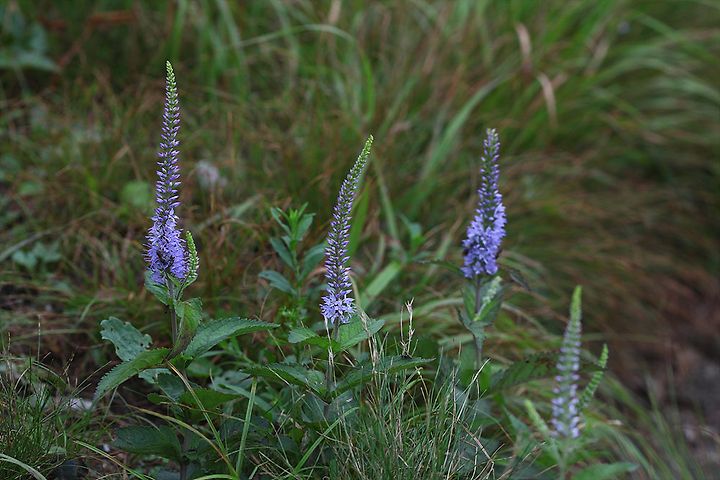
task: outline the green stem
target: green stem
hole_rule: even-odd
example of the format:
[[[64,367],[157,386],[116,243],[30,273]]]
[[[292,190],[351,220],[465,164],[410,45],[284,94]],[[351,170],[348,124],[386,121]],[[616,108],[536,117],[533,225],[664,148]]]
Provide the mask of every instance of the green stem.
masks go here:
[[[483,343],[484,337],[479,337],[473,334],[474,342],[476,353],[476,366],[478,370],[482,367],[482,363]],[[483,331],[484,333],[484,328]]]
[[[328,361],[328,365],[326,371],[325,385],[326,387],[326,392],[329,400],[329,395],[332,387],[334,370],[334,356],[332,362],[329,356]],[[336,343],[339,335],[339,326],[338,322],[333,322],[332,327],[332,341]],[[333,354],[332,343],[329,347],[329,354],[332,355]],[[329,404],[329,402],[325,409],[326,411]],[[327,414],[327,410],[325,413]]]
[[[168,278],[166,282],[168,288],[168,292],[170,300],[169,305],[171,321],[171,333],[172,345],[174,348],[177,341],[178,333],[178,328],[176,314],[174,304],[175,306],[175,294],[172,282],[172,280]]]
[[[479,371],[482,365],[482,357],[484,337],[484,327],[481,331],[482,336],[478,336],[473,332],[474,343],[476,352],[476,366]],[[479,277],[476,280],[475,305],[475,316],[480,312],[481,304],[481,289],[482,283]]]
[[[168,289],[170,314],[172,347],[175,348],[178,341],[178,329],[177,316],[175,308],[176,301],[174,287],[171,279],[166,277],[166,284]],[[187,480],[187,476],[188,464],[184,456],[189,447],[191,431],[186,431],[182,433],[183,437],[181,448],[181,452],[179,476],[179,480]],[[182,366],[178,366],[179,371],[184,375],[184,369]]]
[[[184,456],[185,452],[189,449],[189,444],[191,432],[187,431],[183,433],[183,439],[181,447],[181,455],[179,476],[179,480],[187,480],[188,468],[189,465]]]

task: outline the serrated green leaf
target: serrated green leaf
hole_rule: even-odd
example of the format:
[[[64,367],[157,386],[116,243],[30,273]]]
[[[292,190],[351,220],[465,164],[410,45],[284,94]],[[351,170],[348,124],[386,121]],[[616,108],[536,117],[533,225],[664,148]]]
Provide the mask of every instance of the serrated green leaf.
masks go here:
[[[325,390],[324,383],[324,376],[321,372],[314,370],[310,370],[297,366],[276,363],[265,366],[257,366],[253,367],[248,370],[251,374],[272,379],[281,379],[289,383],[307,388],[319,395],[323,396]]]
[[[152,342],[152,338],[148,335],[140,332],[128,322],[124,322],[115,317],[110,317],[101,322],[101,338],[110,341],[115,347],[117,356],[123,361],[128,361],[132,359],[149,348]]]
[[[292,295],[295,293],[295,290],[287,279],[280,273],[276,271],[272,270],[263,270],[259,275],[259,277],[269,281],[271,286],[276,289]]]
[[[339,395],[350,389],[365,383],[373,378],[374,375],[396,373],[400,371],[415,368],[432,361],[428,359],[418,358],[411,358],[400,356],[394,356],[392,357],[383,357],[375,366],[368,364],[355,368],[350,372],[336,385],[335,389],[331,392],[333,396]]]
[[[95,393],[95,399],[97,400],[109,391],[115,388],[135,375],[146,369],[155,367],[161,364],[169,352],[168,348],[160,348],[162,349],[147,350],[140,353],[133,359],[122,363],[116,366],[101,379]]]
[[[182,459],[181,446],[175,431],[169,427],[165,426],[156,427],[146,426],[130,426],[118,430],[116,439],[112,444],[119,449],[130,453],[146,455],[157,455],[163,458],[179,461]]]
[[[340,347],[340,351],[344,351],[361,342],[369,338],[380,330],[383,326],[385,322],[384,320],[371,320],[366,323],[361,319],[358,318],[346,324],[339,325],[339,329],[338,342]]]
[[[184,355],[193,358],[198,356],[208,351],[223,340],[248,333],[267,330],[279,327],[277,325],[255,320],[239,318],[240,317],[231,317],[227,318],[213,320],[202,325],[198,329],[195,335],[183,352]]]
[[[620,475],[631,472],[637,469],[637,465],[629,462],[617,462],[619,463],[605,464],[595,464],[585,468],[571,477],[574,480],[604,480],[618,478]]]

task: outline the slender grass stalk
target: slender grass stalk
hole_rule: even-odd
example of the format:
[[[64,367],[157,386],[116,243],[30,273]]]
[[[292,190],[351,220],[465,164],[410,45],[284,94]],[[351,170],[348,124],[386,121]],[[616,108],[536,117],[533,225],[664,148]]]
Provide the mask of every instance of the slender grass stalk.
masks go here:
[[[242,470],[245,452],[244,452],[250,425],[252,412],[254,405],[257,386],[257,379],[254,379],[252,385],[245,416],[244,421],[241,441],[236,462],[236,467],[235,469],[238,475],[241,474]]]

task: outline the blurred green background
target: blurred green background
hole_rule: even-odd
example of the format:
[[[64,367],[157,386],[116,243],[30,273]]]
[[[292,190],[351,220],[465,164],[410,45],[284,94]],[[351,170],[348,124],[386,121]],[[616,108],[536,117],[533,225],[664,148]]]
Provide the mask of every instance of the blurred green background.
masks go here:
[[[495,126],[502,136],[501,185],[510,217],[503,261],[506,275],[521,279],[515,303],[519,311],[558,333],[573,284],[584,285],[587,341],[610,341],[612,368],[628,385],[700,415],[711,429],[720,427],[720,341],[720,4],[713,1],[420,1],[187,0],[147,2],[126,0],[36,1],[9,0],[0,5],[0,294],[1,330],[30,351],[42,326],[44,346],[62,364],[75,357],[75,369],[92,371],[98,360],[97,322],[110,312],[129,318],[151,318],[158,310],[142,290],[143,244],[153,200],[154,165],[161,118],[165,60],[172,60],[178,79],[182,111],[182,220],[197,238],[203,263],[199,290],[212,310],[236,310],[271,321],[280,304],[256,274],[278,264],[267,239],[277,233],[267,209],[307,204],[317,215],[312,238],[321,242],[339,183],[369,133],[375,134],[374,155],[359,202],[353,247],[355,279],[369,314],[399,313],[402,303],[415,297],[418,331],[446,339],[461,331],[445,298],[458,295],[455,281],[429,259],[461,262],[460,242],[474,207],[483,130]],[[500,337],[489,351],[510,356]]]

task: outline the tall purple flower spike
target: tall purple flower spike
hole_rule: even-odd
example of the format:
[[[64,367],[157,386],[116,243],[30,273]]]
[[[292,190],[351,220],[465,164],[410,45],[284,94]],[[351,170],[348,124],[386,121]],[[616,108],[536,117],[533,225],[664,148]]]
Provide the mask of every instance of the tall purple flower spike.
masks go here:
[[[350,224],[352,207],[362,174],[367,162],[373,139],[371,135],[366,141],[363,149],[341,186],[333,213],[325,251],[325,263],[326,269],[327,291],[320,306],[321,312],[325,320],[326,326],[331,325],[335,327],[342,323],[347,323],[355,310],[354,300],[352,296],[352,288],[349,276],[350,271],[348,249]]]
[[[499,174],[498,160],[500,144],[497,132],[493,129],[488,129],[486,138],[484,142],[484,154],[481,161],[481,185],[478,191],[479,199],[476,215],[467,230],[467,236],[463,243],[465,252],[464,264],[462,271],[467,278],[473,279],[481,275],[495,275],[498,269],[497,260],[500,250],[501,242],[505,235],[506,214],[501,195],[498,188]]]
[[[178,151],[179,142],[177,136],[180,127],[179,106],[175,76],[171,64],[167,62],[166,98],[164,107],[163,122],[158,164],[156,188],[156,199],[157,205],[153,218],[153,226],[148,230],[146,259],[152,280],[158,283],[165,283],[166,275],[170,274],[178,279],[184,279],[188,272],[187,258],[184,244],[177,226],[178,218],[174,210],[179,206],[178,195],[179,180]]]
[[[580,359],[581,313],[581,287],[576,287],[572,299],[570,320],[565,331],[557,367],[556,386],[553,391],[554,396],[552,402],[552,420],[553,432],[556,437],[574,439],[579,437],[580,433],[579,426],[580,422],[579,409],[578,387]]]

